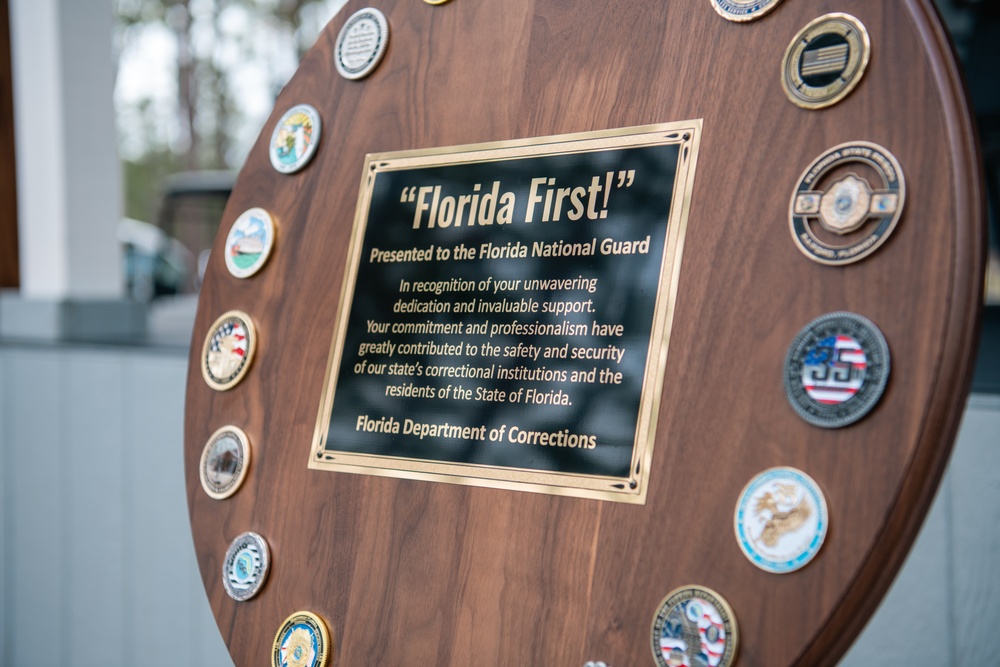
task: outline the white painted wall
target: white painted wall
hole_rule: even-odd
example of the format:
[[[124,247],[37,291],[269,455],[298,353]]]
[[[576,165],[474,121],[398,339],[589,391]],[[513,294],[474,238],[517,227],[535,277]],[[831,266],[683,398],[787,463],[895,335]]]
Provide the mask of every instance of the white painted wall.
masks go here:
[[[0,664],[75,667],[222,667],[232,664],[217,629],[198,573],[187,515],[183,463],[183,413],[187,352],[0,345]],[[980,666],[1000,664],[1000,576],[995,565],[1000,557],[1000,396],[972,396],[946,477],[914,550],[873,620],[843,662],[841,667]]]
[[[122,295],[121,259],[115,228],[122,215],[122,193],[113,105],[112,0],[10,0],[11,39],[17,166],[21,295],[24,299],[116,298]]]

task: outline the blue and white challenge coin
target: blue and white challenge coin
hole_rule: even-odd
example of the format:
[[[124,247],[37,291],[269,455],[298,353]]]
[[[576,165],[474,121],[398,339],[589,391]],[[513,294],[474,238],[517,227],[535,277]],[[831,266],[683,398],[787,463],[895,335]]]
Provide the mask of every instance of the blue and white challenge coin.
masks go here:
[[[289,616],[281,625],[275,637],[272,649],[272,667],[326,667],[331,652],[330,639],[326,625],[320,617],[308,611],[299,611]]]
[[[735,512],[735,532],[740,549],[753,564],[768,572],[781,574],[796,571],[810,562],[821,549],[827,533],[829,520],[826,501],[818,484],[805,473],[791,467],[775,467],[760,473],[749,482],[740,495]]]
[[[871,411],[883,394],[890,372],[889,348],[881,332],[870,320],[851,312],[833,312],[815,319],[799,332],[789,348],[784,365],[784,383],[787,397],[792,407],[801,418],[813,425],[825,428],[839,428],[858,421]]]
[[[369,75],[380,63],[385,54],[389,39],[389,25],[383,13],[377,9],[369,7],[358,11],[351,15],[339,32],[335,47],[335,65],[339,75],[351,80],[359,80]]]
[[[899,162],[888,150],[874,143],[855,141],[834,146],[817,157],[801,175],[790,202],[790,232],[799,249],[807,258],[822,264],[839,266],[856,262],[872,254],[887,241],[900,220],[905,199],[905,181]],[[866,170],[873,179],[862,175]]]
[[[299,104],[288,110],[281,118],[273,130],[269,150],[271,163],[275,170],[285,174],[295,173],[304,168],[312,159],[318,147],[321,136],[321,121],[319,113],[313,106],[306,104]]]
[[[247,278],[257,273],[265,264],[271,252],[275,237],[275,226],[271,216],[264,208],[254,207],[241,214],[234,223],[227,236],[225,248],[225,262],[230,274],[237,278]]]
[[[250,460],[250,449],[247,434],[241,429],[232,425],[220,428],[210,437],[203,450],[199,468],[201,483],[206,494],[215,499],[220,500],[232,496],[239,488],[245,479]]]
[[[736,619],[729,604],[716,592],[704,587],[691,585],[675,589],[659,605],[652,626],[652,651],[655,662],[660,667],[730,667],[734,662],[737,653],[739,636]]]
[[[728,20],[738,22],[744,22],[758,19],[773,10],[781,0],[711,0],[715,11]]]
[[[247,532],[236,538],[229,547],[226,553],[223,565],[223,584],[228,595],[235,600],[244,601],[254,597],[262,588],[268,575],[270,563],[268,546],[261,536],[252,532]]]

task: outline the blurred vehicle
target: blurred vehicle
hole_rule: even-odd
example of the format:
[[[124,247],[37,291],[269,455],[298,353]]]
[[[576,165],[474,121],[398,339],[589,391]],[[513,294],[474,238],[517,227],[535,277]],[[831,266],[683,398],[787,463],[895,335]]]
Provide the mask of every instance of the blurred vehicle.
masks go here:
[[[162,296],[192,294],[199,290],[210,250],[218,230],[222,215],[235,181],[235,173],[226,171],[198,171],[177,173],[164,180],[162,200],[156,222],[152,224],[126,218],[119,222],[118,238],[123,247],[124,267],[127,294],[136,301],[148,302]]]

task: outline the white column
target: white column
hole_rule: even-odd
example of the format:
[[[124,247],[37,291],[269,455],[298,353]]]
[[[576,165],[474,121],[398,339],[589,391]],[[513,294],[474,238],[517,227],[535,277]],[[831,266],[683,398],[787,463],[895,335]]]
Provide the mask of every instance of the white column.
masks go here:
[[[115,231],[122,212],[121,181],[113,107],[112,0],[10,0],[17,171],[21,281],[20,299],[67,301],[120,299],[122,293],[121,257]]]

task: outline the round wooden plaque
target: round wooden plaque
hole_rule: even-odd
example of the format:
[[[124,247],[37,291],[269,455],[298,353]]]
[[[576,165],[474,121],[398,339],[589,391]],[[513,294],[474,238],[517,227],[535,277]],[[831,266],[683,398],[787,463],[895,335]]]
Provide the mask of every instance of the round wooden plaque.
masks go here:
[[[946,34],[929,0],[782,2],[759,20],[738,22],[722,19],[709,0],[651,1],[456,0],[437,6],[416,0],[385,0],[374,6],[387,17],[389,42],[381,64],[360,82],[338,76],[334,51],[342,24],[365,4],[351,0],[327,27],[281,95],[232,192],[204,281],[194,329],[186,396],[185,463],[190,517],[202,578],[222,635],[237,666],[266,664],[281,621],[299,609],[316,613],[330,629],[331,665],[578,666],[592,660],[618,667],[652,666],[651,628],[661,600],[680,586],[704,586],[726,599],[739,626],[738,666],[835,665],[878,605],[917,534],[951,450],[969,386],[981,303],[985,227],[974,131]],[[643,504],[309,468],[308,464],[341,304],[365,155],[701,120],[700,137],[657,413]],[[905,174],[904,208],[889,238],[860,262],[832,265],[810,259],[791,236],[790,209],[805,169],[833,146],[861,143],[884,147]],[[882,396],[863,419],[840,428],[820,428],[799,417],[789,404],[781,373],[790,344],[809,321],[842,310],[875,322],[889,347],[892,367]],[[803,471],[822,488],[830,517],[823,547],[803,568],[779,575],[757,567],[742,552],[732,528],[740,492],[758,473],[778,466]],[[795,34],[827,11],[844,13],[864,24],[871,58],[851,92],[830,106],[812,110],[792,103],[782,85],[783,59]],[[202,348],[214,320],[231,309],[250,314],[258,337],[254,362],[238,386],[217,392],[202,379]],[[208,437],[226,423],[238,426],[250,437],[253,465],[239,492],[222,501],[207,496],[199,480],[199,460]],[[227,234],[241,212],[261,206],[274,217],[276,240],[266,267],[247,279],[234,278],[223,261]],[[283,112],[298,104],[312,105],[322,118],[322,138],[310,163],[287,176],[272,167],[268,144]],[[221,579],[227,545],[247,530],[262,535],[272,550],[270,576],[257,597],[240,603],[226,595]],[[847,165],[831,179],[856,170],[877,196],[894,192],[864,165]],[[801,70],[814,75],[837,48]],[[366,284],[357,284],[353,299],[364,300]]]

